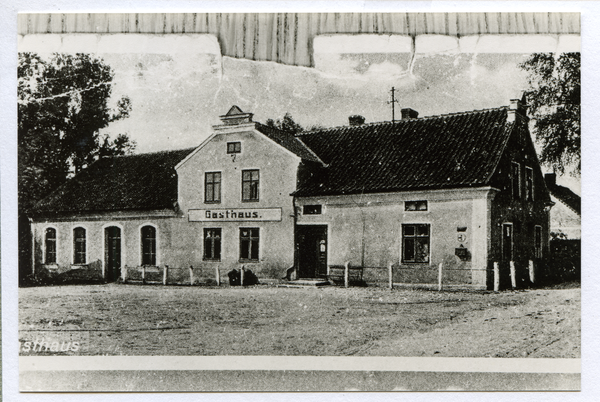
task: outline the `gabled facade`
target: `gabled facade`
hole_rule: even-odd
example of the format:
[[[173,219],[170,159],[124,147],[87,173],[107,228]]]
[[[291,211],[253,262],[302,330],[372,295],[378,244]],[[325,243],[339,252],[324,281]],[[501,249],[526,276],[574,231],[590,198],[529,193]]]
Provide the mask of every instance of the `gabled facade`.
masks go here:
[[[365,124],[361,116],[352,116],[351,125],[293,135],[252,121],[252,115],[234,106],[221,118],[222,124],[213,127],[213,134],[196,149],[163,153],[122,157],[99,161],[39,204],[34,220],[35,269],[65,270],[80,266],[94,266],[104,279],[115,280],[122,265],[140,266],[200,267],[202,271],[225,273],[244,264],[262,278],[317,278],[326,276],[330,265],[346,264],[365,267],[366,277],[391,263],[396,266],[395,282],[436,283],[438,263],[444,264],[446,281],[467,286],[490,287],[493,262],[500,262],[502,282],[507,282],[509,260],[523,270],[530,260],[538,260],[547,254],[550,198],[531,142],[523,105],[515,99],[509,107],[422,118],[413,110],[403,109],[403,121]]]

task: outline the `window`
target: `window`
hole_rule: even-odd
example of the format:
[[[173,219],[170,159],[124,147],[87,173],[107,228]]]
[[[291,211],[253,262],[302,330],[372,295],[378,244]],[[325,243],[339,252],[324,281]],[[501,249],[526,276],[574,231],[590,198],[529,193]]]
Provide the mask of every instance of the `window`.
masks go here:
[[[221,200],[221,172],[206,172],[205,175],[205,203],[219,203]]]
[[[243,170],[242,173],[242,201],[259,201],[259,170]]]
[[[405,204],[405,211],[427,211],[427,201],[406,201]]]
[[[541,226],[535,226],[534,237],[535,253],[535,257],[538,258],[542,258],[542,230]]]
[[[74,264],[86,264],[86,229],[79,227],[75,228],[73,233],[74,235]]]
[[[142,265],[149,265],[153,266],[156,265],[156,228],[148,225],[141,228]]]
[[[527,201],[533,201],[534,199],[533,173],[533,169],[528,167],[526,167],[525,172],[525,189],[526,193],[525,197]]]
[[[45,264],[55,264],[57,260],[56,259],[56,229],[52,228],[47,228],[45,234]]]
[[[215,260],[219,261],[221,258],[221,228],[204,228],[204,260]]]
[[[520,167],[518,163],[513,162],[511,165],[511,191],[514,199],[519,199],[520,197]]]
[[[303,208],[303,214],[306,215],[317,214],[321,214],[322,212],[322,205],[304,205]]]
[[[403,224],[402,227],[403,247],[402,262],[409,263],[429,263],[430,230],[430,224]]]
[[[228,142],[227,145],[227,153],[230,154],[240,153],[241,151],[241,142]]]
[[[258,261],[259,255],[259,228],[240,228],[240,260],[245,261]]]

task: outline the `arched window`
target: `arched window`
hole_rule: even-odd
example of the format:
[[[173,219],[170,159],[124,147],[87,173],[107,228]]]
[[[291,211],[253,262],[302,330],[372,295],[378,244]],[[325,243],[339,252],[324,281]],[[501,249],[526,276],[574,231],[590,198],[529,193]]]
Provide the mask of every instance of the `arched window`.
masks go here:
[[[147,225],[141,228],[141,238],[142,260],[142,265],[156,265],[156,229],[152,226]]]
[[[74,248],[74,264],[86,264],[86,231],[83,227],[78,227],[73,230]]]
[[[45,264],[55,264],[57,260],[56,259],[56,229],[52,228],[47,228],[45,232]]]

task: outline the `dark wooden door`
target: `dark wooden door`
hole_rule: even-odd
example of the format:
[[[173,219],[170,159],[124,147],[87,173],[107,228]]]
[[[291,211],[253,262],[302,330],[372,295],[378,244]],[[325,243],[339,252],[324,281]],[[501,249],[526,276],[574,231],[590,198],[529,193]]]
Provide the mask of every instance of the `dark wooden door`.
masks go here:
[[[300,278],[310,278],[325,277],[327,274],[327,225],[298,225],[296,230],[297,232],[296,237],[298,253],[298,272]]]
[[[112,282],[117,280],[120,276],[121,260],[121,230],[117,227],[109,227],[105,229],[105,251],[106,249],[105,264],[106,269],[105,273],[107,281]]]

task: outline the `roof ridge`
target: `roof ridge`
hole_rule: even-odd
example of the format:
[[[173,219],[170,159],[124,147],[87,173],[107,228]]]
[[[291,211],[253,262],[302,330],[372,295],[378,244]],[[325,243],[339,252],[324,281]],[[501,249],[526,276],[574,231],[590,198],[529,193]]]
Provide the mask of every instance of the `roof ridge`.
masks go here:
[[[151,155],[164,153],[177,152],[189,151],[193,150],[197,148],[197,146],[192,147],[184,148],[172,150],[164,150],[147,152],[139,153],[135,153],[123,155],[118,155],[106,156],[106,158],[118,158],[125,157],[138,156]]]
[[[419,120],[420,121],[451,116],[455,116],[490,112],[494,111],[507,110],[509,106],[501,106],[495,108],[475,109],[470,111],[456,112],[447,113],[420,117],[408,119],[407,120],[385,121],[374,122],[364,123],[356,126],[346,125],[342,125],[300,132],[295,134],[296,137],[303,135],[332,130],[345,128],[370,126],[377,125],[384,125],[389,124],[389,125]]]

